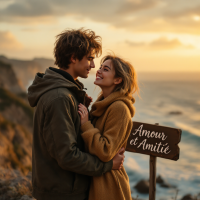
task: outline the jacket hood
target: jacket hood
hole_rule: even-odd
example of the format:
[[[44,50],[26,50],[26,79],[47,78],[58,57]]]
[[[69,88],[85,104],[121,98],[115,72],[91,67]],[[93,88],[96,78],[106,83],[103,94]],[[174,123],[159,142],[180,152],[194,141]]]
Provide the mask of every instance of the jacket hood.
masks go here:
[[[135,101],[136,100],[132,97],[129,97],[122,94],[119,91],[111,93],[108,97],[107,96],[104,100],[102,93],[94,103],[92,106],[91,111],[92,112],[90,112],[92,116],[100,117],[107,109],[113,102],[118,101],[122,101],[126,104],[130,111],[131,115],[131,117],[133,117],[135,112],[135,108],[134,108],[133,104]]]
[[[40,97],[46,92],[53,89],[63,87],[69,88],[77,90],[82,90],[84,86],[83,85],[82,83],[77,80],[76,81],[75,80],[76,84],[68,80],[60,74],[52,70],[48,69],[46,69],[45,74],[43,73],[37,73],[33,82],[32,85],[29,86],[28,91],[28,98],[29,104],[33,107],[35,107],[37,105],[37,101],[38,103]]]

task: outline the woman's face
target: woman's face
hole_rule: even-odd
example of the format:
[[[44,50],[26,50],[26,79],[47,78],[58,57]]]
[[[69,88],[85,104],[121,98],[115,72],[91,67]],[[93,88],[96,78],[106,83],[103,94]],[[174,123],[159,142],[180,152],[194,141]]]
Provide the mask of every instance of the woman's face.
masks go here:
[[[99,69],[96,73],[96,78],[94,82],[94,84],[95,84],[102,88],[104,87],[109,88],[113,87],[113,90],[116,84],[115,83],[115,70],[112,64],[112,61],[109,59],[107,60],[101,65]]]

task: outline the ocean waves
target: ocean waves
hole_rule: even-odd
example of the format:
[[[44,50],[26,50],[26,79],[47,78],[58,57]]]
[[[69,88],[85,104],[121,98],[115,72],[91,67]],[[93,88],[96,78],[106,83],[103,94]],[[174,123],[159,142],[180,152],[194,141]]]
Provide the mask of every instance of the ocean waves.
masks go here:
[[[178,126],[179,128],[189,132],[189,133],[197,136],[200,137],[200,129],[195,128],[184,123],[178,122],[174,122],[177,128]]]

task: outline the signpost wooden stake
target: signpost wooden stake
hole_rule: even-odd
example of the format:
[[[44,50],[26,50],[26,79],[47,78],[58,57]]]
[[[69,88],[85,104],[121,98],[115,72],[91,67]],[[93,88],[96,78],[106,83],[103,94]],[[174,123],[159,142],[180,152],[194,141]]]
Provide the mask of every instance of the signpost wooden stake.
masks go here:
[[[155,200],[156,192],[156,165],[157,157],[150,155],[149,165],[150,167],[150,175],[149,178],[150,176],[149,184],[150,182],[149,191],[149,200]],[[157,122],[155,125],[159,125]]]
[[[150,156],[149,165],[150,169],[149,178],[149,200],[155,200],[156,194],[156,165],[157,157],[159,157],[177,161],[179,158],[179,154],[180,148],[179,150],[178,143],[180,142],[181,138],[181,130],[168,127],[159,126],[158,122],[155,125],[147,124],[139,122],[133,122],[133,127],[130,135],[128,140],[126,150],[132,152],[140,153],[149,155]]]
[[[156,192],[156,163],[157,157],[150,155],[150,179],[149,184],[150,182],[149,191],[149,200],[155,200]]]

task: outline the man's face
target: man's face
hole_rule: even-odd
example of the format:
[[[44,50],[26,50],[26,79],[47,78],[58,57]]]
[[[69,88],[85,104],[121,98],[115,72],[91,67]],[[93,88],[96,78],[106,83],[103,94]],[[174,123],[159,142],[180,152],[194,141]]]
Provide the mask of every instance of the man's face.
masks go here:
[[[75,61],[75,65],[73,69],[75,77],[87,78],[89,73],[91,69],[91,68],[95,68],[94,60],[95,56],[94,50],[93,52],[92,50],[88,55],[84,56],[82,60],[79,61],[77,58]]]

